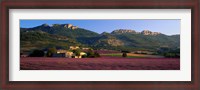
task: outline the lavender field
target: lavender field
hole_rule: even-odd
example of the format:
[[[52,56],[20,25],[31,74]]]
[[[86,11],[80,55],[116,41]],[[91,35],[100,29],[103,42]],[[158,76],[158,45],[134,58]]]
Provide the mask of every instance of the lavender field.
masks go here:
[[[116,57],[117,58],[112,57],[108,57],[104,56],[105,57],[95,58],[83,58],[79,59],[75,58],[56,58],[38,57],[21,57],[20,64],[20,69],[23,70],[180,70],[180,58],[126,58],[120,57],[122,58]]]

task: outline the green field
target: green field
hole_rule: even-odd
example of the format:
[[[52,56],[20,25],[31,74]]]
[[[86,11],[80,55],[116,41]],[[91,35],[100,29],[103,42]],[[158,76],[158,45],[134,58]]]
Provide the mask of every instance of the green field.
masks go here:
[[[139,54],[127,53],[127,57],[125,58],[165,58],[162,56],[157,55],[153,55]],[[105,56],[116,57],[122,57],[122,53],[112,53],[110,54],[101,54],[101,56]]]

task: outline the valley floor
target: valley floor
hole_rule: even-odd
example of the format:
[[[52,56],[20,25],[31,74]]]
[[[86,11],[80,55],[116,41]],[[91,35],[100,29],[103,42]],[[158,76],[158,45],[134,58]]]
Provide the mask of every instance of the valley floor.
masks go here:
[[[96,58],[82,58],[78,59],[74,58],[56,58],[38,57],[21,57],[20,60],[20,69],[23,70],[180,70],[180,58],[130,58],[116,57],[102,56],[104,57]]]

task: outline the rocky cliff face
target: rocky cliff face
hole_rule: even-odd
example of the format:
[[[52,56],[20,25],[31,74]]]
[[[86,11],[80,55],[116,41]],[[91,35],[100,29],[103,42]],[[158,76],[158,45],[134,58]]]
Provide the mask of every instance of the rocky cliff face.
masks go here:
[[[40,26],[47,27],[51,27],[47,24],[43,24]]]
[[[74,30],[78,28],[78,26],[72,26],[71,29]]]
[[[136,33],[136,31],[135,30],[123,29],[119,29],[118,30],[114,30],[114,31],[110,33],[112,34],[116,34],[129,33]]]
[[[147,30],[143,30],[141,33],[141,34],[146,35],[158,35],[162,33],[158,32],[154,32]]]
[[[141,32],[137,32],[134,30],[123,29],[119,29],[118,30],[114,30],[114,31],[110,33],[112,34],[117,34],[130,33],[137,34],[150,35],[158,35],[162,33],[158,32],[153,32],[148,30],[144,30]]]
[[[121,46],[125,44],[121,41],[116,39],[108,39],[107,42],[109,45],[114,46]]]
[[[63,26],[66,28],[70,28],[74,25],[70,24],[67,24]]]
[[[124,44],[122,41],[115,38],[112,38],[108,39],[101,39],[97,41],[96,45],[105,46],[109,46],[107,45],[112,46],[123,46]]]
[[[73,30],[78,29],[78,26],[74,26],[71,24],[67,24],[63,26],[66,28],[68,28]]]
[[[144,30],[141,32],[136,32],[135,30],[127,29],[118,29],[113,31],[112,30],[111,34],[119,34],[128,33],[137,34],[150,35],[158,35],[162,33],[159,32],[153,32],[149,30]],[[65,25],[61,24],[63,25],[59,24],[53,24],[53,26],[59,26],[60,25],[65,27],[66,28],[72,29],[73,30],[78,29],[78,26],[75,26],[71,24],[63,24]],[[47,27],[51,27],[47,24],[43,24],[40,26]]]

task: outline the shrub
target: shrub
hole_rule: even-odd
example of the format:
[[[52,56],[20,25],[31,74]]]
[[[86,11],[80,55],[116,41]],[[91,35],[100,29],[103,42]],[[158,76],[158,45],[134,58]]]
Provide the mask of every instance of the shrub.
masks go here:
[[[44,52],[41,50],[35,50],[28,56],[33,57],[43,57],[44,56]]]
[[[86,55],[82,55],[82,58],[86,58],[88,56]]]
[[[100,57],[100,54],[97,52],[92,51],[94,50],[89,50],[87,53],[87,57],[91,58]]]

